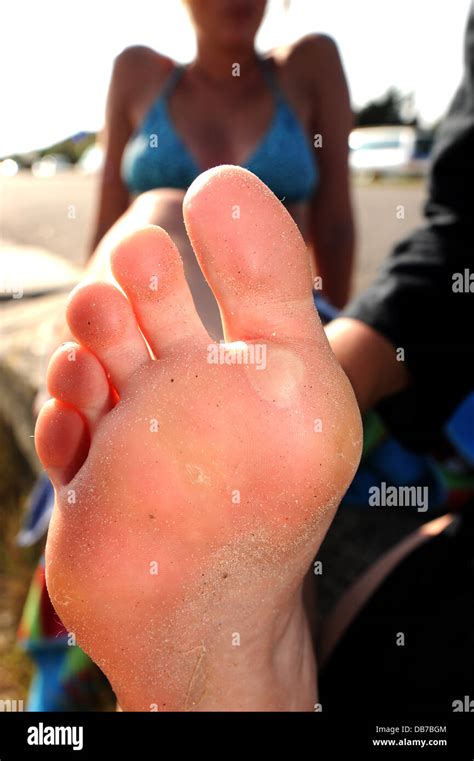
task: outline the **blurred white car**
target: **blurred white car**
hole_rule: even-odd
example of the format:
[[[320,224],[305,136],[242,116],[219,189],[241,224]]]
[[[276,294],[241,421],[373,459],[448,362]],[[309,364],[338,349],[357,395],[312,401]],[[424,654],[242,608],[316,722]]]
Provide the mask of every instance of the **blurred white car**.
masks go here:
[[[16,175],[19,170],[19,165],[14,159],[8,158],[0,161],[0,177],[12,177]]]
[[[37,178],[47,178],[55,176],[59,172],[64,171],[72,166],[70,162],[65,156],[59,154],[49,154],[37,160],[32,164],[31,169],[32,174]]]
[[[419,135],[415,128],[407,126],[381,126],[359,128],[352,131],[349,140],[350,153],[349,158],[349,164],[353,173],[371,178],[375,178],[383,176],[422,176],[427,173],[432,142],[431,138]]]
[[[103,148],[100,144],[96,143],[86,148],[78,162],[78,169],[85,174],[95,174],[101,170],[104,159],[104,152]]]

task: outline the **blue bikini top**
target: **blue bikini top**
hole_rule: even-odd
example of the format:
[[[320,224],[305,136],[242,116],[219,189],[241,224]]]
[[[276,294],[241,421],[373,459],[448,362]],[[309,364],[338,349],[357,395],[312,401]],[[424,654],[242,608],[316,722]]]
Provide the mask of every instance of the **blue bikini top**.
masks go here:
[[[196,177],[203,171],[176,131],[168,110],[168,99],[186,68],[181,65],[176,65],[157,98],[147,113],[142,123],[133,134],[125,148],[121,168],[122,177],[131,194],[138,194],[150,190],[165,187],[187,189]],[[267,62],[262,61],[262,72],[274,96],[275,104],[273,117],[270,126],[257,147],[242,166],[257,175],[275,194],[281,201],[292,202],[307,200],[314,194],[320,179],[314,150],[295,113],[285,99]]]

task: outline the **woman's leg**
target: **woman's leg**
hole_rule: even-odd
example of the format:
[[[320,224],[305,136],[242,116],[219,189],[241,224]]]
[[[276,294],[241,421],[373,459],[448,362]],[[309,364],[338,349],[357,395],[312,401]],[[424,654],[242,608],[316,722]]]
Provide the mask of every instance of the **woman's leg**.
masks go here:
[[[219,310],[216,301],[202,273],[188,239],[183,220],[182,206],[184,191],[173,189],[160,189],[146,192],[137,197],[128,209],[109,230],[98,245],[88,265],[89,275],[95,279],[110,279],[109,263],[111,254],[121,240],[150,223],[164,228],[175,242],[183,261],[186,279],[190,288],[197,311],[209,333],[215,339],[223,338]]]

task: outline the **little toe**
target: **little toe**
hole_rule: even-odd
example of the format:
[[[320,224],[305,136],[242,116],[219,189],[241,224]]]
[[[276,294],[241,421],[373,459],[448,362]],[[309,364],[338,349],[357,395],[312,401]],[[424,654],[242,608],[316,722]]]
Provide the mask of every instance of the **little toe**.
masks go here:
[[[35,443],[38,456],[53,484],[57,488],[70,482],[82,465],[86,458],[89,450],[89,436],[85,422],[77,410],[53,399],[47,402],[41,410],[36,423],[35,434]]]

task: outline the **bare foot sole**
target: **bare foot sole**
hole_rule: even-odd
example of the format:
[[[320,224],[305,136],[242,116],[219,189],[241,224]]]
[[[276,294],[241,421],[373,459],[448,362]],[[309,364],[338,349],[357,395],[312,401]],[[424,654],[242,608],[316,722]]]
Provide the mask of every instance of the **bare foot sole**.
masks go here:
[[[176,248],[162,228],[149,227],[121,242],[112,256],[112,271],[123,292],[108,283],[93,283],[75,289],[66,316],[77,343],[62,346],[52,359],[47,378],[52,399],[43,407],[36,429],[37,451],[55,486],[57,499],[47,544],[47,584],[56,611],[82,647],[106,673],[124,710],[311,710],[316,697],[315,663],[301,597],[302,581],[358,464],[361,446],[360,418],[351,387],[331,352],[313,305],[307,250],[292,219],[272,193],[253,174],[236,167],[220,167],[199,176],[183,201],[185,221],[194,250],[219,303],[227,344],[211,342],[196,314]]]

